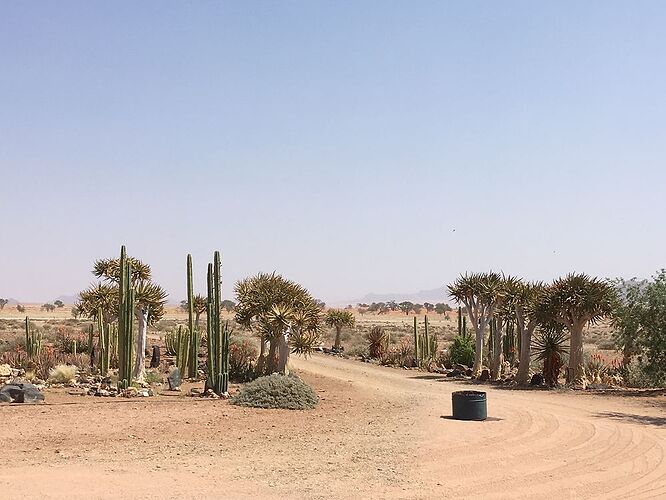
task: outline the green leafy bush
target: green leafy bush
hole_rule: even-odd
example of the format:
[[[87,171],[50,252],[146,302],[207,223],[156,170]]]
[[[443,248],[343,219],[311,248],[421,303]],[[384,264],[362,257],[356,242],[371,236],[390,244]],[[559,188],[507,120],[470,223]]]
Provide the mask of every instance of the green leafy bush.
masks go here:
[[[153,384],[163,383],[164,379],[161,373],[160,373],[156,371],[147,371],[143,380],[147,383],[152,385]]]
[[[617,282],[617,289],[622,301],[615,312],[613,320],[614,331],[614,339],[619,349],[623,351],[624,363],[627,367],[627,379],[633,379],[631,384],[640,385],[666,386],[666,270],[661,270],[651,280],[623,282]],[[643,376],[637,375],[636,370],[643,371]]]
[[[231,400],[232,404],[240,406],[264,408],[299,410],[312,409],[318,404],[318,398],[313,389],[295,375],[289,375],[273,374],[268,376],[261,377],[249,383],[236,395]]]
[[[453,343],[450,349],[450,359],[452,363],[463,364],[467,366],[471,366],[474,364],[475,352],[475,343],[471,336],[458,336],[454,338]]]

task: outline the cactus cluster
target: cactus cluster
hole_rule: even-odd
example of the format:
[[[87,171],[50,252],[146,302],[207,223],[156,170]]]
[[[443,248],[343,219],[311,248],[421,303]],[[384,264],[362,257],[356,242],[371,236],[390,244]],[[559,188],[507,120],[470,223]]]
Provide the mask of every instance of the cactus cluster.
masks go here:
[[[121,246],[120,267],[119,300],[118,329],[118,364],[119,370],[118,379],[120,388],[127,388],[132,382],[132,357],[134,333],[135,290],[133,289],[131,281],[132,277],[131,262],[128,261],[126,254],[125,247]]]
[[[207,347],[208,351],[206,389],[211,389],[220,396],[228,391],[230,330],[228,324],[222,322],[221,313],[221,268],[220,255],[217,250],[214,254],[214,262],[208,264],[207,279]]]
[[[503,359],[513,365],[519,354],[519,347],[520,343],[519,332],[514,321],[506,321],[501,332],[498,327],[498,322],[496,318],[492,318],[489,323],[488,353],[489,359],[495,355],[496,346],[500,346],[502,351]],[[501,336],[501,339],[498,339],[497,335]]]
[[[458,336],[465,337],[467,336],[467,328],[466,321],[467,321],[466,317],[462,313],[462,308],[458,306]]]
[[[42,343],[42,336],[40,332],[35,332],[31,329],[29,317],[26,316],[25,321],[26,347],[26,352],[29,359],[31,359],[39,355],[41,351]]]
[[[503,351],[504,359],[513,365],[517,356],[520,344],[515,323],[513,322],[508,322],[506,326],[505,333],[503,340]]]
[[[176,356],[176,365],[183,376],[188,373],[190,350],[190,335],[188,329],[184,327],[180,324],[177,331],[169,332],[165,333],[165,351],[167,355]]]
[[[109,370],[118,359],[118,329],[116,324],[104,323],[101,309],[97,316],[99,341],[98,340],[99,360],[99,368],[100,372],[103,376],[107,375]]]
[[[424,332],[419,335],[418,326],[418,321],[416,317],[414,317],[413,326],[414,346],[415,362],[417,366],[423,366],[434,360],[436,356],[438,344],[436,334],[430,334],[429,327],[429,321],[427,315],[424,318]]]

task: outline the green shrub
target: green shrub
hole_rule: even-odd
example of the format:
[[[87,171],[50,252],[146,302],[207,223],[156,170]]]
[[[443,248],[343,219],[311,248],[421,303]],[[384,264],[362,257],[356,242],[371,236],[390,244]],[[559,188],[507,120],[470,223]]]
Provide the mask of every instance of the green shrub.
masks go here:
[[[147,371],[143,380],[147,383],[152,385],[153,384],[163,383],[163,377],[159,372],[155,371]]]
[[[313,389],[295,375],[272,374],[268,376],[261,377],[249,383],[235,396],[231,399],[231,403],[238,406],[298,410],[312,409],[318,404],[318,398]]]
[[[473,366],[475,355],[475,346],[474,339],[470,336],[464,337],[460,336],[455,337],[452,345],[450,349],[450,359],[452,363],[456,363],[463,364],[467,366]]]

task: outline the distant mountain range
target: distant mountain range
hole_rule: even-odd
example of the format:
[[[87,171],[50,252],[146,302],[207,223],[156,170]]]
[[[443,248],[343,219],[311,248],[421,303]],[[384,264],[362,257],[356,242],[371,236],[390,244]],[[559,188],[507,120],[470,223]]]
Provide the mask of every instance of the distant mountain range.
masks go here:
[[[55,302],[56,300],[60,300],[66,305],[74,305],[78,300],[78,295],[60,295],[52,300],[51,303]],[[14,306],[23,302],[20,301],[13,298],[8,298],[8,305]],[[24,303],[35,303],[35,301],[27,301]]]
[[[365,303],[370,304],[373,302],[387,302],[392,300],[397,302],[408,301],[421,304],[425,302],[436,303],[443,302],[448,303],[448,292],[445,286],[439,288],[428,290],[424,290],[414,293],[369,293],[360,298],[346,302],[346,304],[356,305],[358,303]]]

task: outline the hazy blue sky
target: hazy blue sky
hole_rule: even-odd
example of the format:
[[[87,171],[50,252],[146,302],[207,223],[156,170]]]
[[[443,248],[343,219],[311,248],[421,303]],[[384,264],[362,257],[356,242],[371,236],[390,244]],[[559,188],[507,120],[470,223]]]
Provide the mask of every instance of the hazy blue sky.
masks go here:
[[[603,276],[647,276],[666,264],[666,2],[490,2],[363,1],[241,2],[6,2],[0,3],[0,295],[39,302],[76,292],[90,283],[93,259],[118,255],[120,245],[152,265],[155,277],[178,301],[185,296],[185,254],[193,253],[197,283],[203,288],[206,264],[216,248],[223,253],[224,293],[229,296],[234,281],[262,270],[279,272],[306,285],[317,296],[329,301],[359,297],[367,292],[409,292],[441,286],[465,270],[499,270],[533,279],[549,279],[575,269]]]

